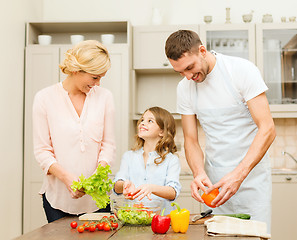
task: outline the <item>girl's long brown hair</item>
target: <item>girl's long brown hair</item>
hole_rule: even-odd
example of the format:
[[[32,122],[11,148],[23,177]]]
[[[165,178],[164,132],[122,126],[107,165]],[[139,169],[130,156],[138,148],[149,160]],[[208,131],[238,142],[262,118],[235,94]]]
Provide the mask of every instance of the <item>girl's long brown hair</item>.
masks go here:
[[[166,110],[162,108],[158,107],[151,107],[144,112],[139,120],[138,119],[137,126],[137,130],[138,132],[138,127],[141,122],[143,116],[145,112],[149,111],[154,115],[156,122],[160,128],[163,132],[163,135],[157,144],[155,150],[160,157],[154,159],[154,163],[158,165],[162,163],[165,159],[167,154],[170,153],[175,153],[177,150],[174,140],[175,135],[176,133],[175,122],[173,116]],[[133,150],[137,150],[144,146],[144,140],[137,135],[139,134],[136,134],[135,139],[136,137],[135,145],[133,149]]]

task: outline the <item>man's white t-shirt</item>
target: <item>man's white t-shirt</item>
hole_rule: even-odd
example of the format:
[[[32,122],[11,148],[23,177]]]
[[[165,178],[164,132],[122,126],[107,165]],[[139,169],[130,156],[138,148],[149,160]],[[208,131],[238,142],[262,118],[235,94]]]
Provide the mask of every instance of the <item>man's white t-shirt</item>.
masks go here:
[[[216,63],[213,69],[202,83],[197,83],[192,80],[185,78],[180,81],[177,88],[177,112],[181,114],[188,115],[196,114],[195,109],[201,110],[204,109],[217,109],[235,106],[238,104],[228,88],[223,78],[226,74],[226,66],[228,66],[228,77],[227,81],[229,81],[233,87],[242,97],[242,101],[246,102],[264,92],[268,89],[262,77],[258,68],[251,62],[242,58],[224,55],[212,52],[216,58]]]

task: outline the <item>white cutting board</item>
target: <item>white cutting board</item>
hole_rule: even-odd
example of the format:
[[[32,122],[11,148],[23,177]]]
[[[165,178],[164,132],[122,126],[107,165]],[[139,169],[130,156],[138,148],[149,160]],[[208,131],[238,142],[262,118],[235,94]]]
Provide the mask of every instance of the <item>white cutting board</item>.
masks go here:
[[[103,216],[108,216],[108,218],[111,214],[110,213],[102,212],[103,213],[99,212],[101,213],[87,213],[80,216],[79,215],[79,220],[101,220]]]

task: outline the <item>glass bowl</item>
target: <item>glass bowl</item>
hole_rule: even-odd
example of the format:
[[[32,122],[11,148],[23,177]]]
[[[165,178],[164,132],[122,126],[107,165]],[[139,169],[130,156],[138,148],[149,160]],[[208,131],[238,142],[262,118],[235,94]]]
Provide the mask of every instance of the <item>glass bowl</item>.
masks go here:
[[[143,201],[123,199],[113,199],[111,205],[112,205],[112,209],[114,213],[121,223],[127,225],[151,225],[152,219],[154,215],[159,214],[160,214],[163,203],[162,201],[158,200],[147,201]]]

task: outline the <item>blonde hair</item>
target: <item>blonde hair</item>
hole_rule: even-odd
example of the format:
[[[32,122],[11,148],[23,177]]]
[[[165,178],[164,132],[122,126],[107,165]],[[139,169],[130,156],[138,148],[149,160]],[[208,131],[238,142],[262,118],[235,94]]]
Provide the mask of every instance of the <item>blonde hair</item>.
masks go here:
[[[160,156],[153,160],[156,165],[161,164],[165,159],[167,154],[170,153],[175,153],[177,150],[174,140],[175,134],[176,134],[175,121],[172,115],[166,110],[162,108],[158,107],[151,107],[144,112],[139,120],[138,119],[137,126],[137,130],[139,125],[140,124],[144,114],[148,111],[150,111],[154,116],[157,124],[163,132],[163,135],[156,145],[155,150],[158,154]],[[136,138],[135,145],[133,149],[133,150],[137,150],[144,146],[144,140],[137,135],[134,137]]]
[[[70,74],[74,72],[78,72],[81,71],[96,75],[99,75],[106,72],[110,67],[111,63],[110,62],[110,57],[108,52],[106,48],[99,42],[95,40],[87,40],[79,43],[65,53],[65,59],[59,66],[62,72],[66,74]]]

